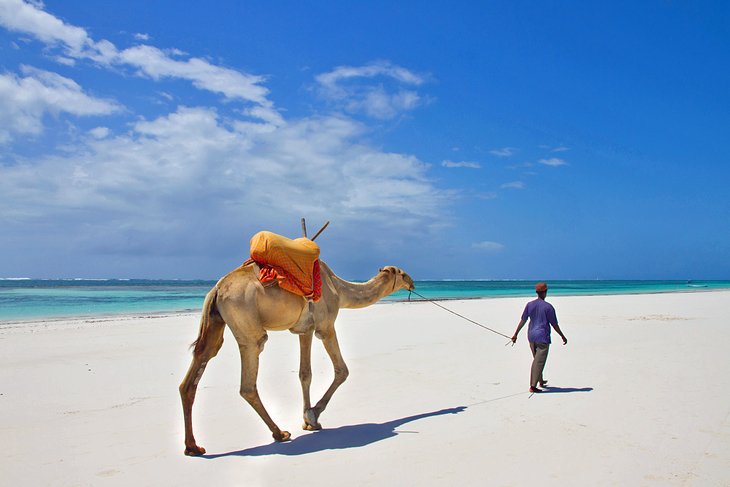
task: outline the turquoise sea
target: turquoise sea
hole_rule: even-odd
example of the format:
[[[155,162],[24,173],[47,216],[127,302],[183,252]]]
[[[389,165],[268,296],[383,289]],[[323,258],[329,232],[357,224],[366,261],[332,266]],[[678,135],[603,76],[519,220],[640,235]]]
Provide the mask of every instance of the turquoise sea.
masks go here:
[[[0,323],[16,321],[54,319],[69,317],[96,317],[129,314],[133,315],[192,311],[200,311],[205,294],[217,281],[197,280],[130,280],[42,279],[0,279]],[[653,281],[619,280],[601,281],[562,280],[550,282],[550,296],[628,294],[682,292],[721,289],[730,289],[730,281]],[[439,281],[416,281],[416,291],[425,297],[438,300],[507,297],[530,297],[534,295],[534,281],[507,280],[464,281],[460,280],[443,280]],[[384,301],[400,301],[409,299],[408,293],[401,291],[388,297]],[[413,300],[422,299],[412,295]]]

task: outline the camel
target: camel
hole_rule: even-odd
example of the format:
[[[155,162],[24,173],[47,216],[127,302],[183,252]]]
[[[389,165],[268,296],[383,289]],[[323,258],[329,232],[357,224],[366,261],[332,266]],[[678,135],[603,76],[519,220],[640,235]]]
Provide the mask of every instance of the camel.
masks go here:
[[[222,345],[225,325],[229,327],[238,344],[242,363],[241,372],[240,394],[253,408],[266,424],[277,442],[290,440],[290,433],[279,428],[266,411],[257,391],[257,377],[260,355],[268,338],[267,332],[287,330],[300,336],[300,363],[299,376],[303,393],[304,429],[312,431],[323,428],[318,421],[338,387],[345,381],[349,373],[340,351],[334,324],[340,308],[362,308],[373,304],[382,298],[400,289],[414,290],[414,283],[410,276],[397,267],[389,266],[383,268],[366,283],[351,283],[339,277],[321,260],[322,297],[315,302],[275,286],[265,287],[258,281],[259,269],[256,263],[241,266],[220,279],[205,298],[198,337],[194,343],[193,360],[179,389],[182,401],[185,429],[185,455],[200,456],[207,450],[197,445],[192,428],[192,408],[198,384],[209,361],[216,356]],[[328,389],[313,408],[310,403],[311,365],[311,350],[313,335],[321,339],[334,367],[334,378]]]

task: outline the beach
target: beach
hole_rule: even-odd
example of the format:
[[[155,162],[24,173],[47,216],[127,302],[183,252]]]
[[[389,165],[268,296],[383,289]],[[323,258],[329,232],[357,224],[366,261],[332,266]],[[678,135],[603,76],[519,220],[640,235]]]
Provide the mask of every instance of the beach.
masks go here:
[[[504,338],[454,316],[428,302],[396,302],[340,312],[336,328],[350,375],[320,418],[323,431],[302,431],[298,338],[288,332],[271,332],[261,359],[258,386],[264,404],[279,426],[291,432],[293,441],[275,444],[262,420],[239,395],[240,362],[236,342],[227,329],[223,346],[201,379],[193,412],[196,439],[208,454],[196,458],[184,456],[184,430],[178,387],[192,359],[188,347],[198,333],[199,313],[31,322],[0,326],[0,426],[5,451],[0,461],[0,486],[178,485],[269,486],[290,484],[327,486],[354,485],[564,485],[730,486],[730,394],[728,384],[730,329],[724,319],[730,291],[605,296],[548,296],[570,343],[564,347],[554,332],[545,374],[551,388],[540,394],[528,393],[530,356],[524,329],[514,348]],[[440,304],[502,333],[512,335],[528,297],[445,301]],[[312,400],[320,398],[333,377],[332,366],[320,342],[314,340]]]

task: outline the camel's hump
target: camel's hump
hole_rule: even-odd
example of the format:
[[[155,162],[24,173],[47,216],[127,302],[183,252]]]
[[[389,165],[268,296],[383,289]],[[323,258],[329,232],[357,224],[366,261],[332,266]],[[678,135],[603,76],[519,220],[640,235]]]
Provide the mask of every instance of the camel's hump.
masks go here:
[[[290,239],[269,231],[262,231],[257,233],[251,238],[250,245],[251,258],[258,262],[263,262],[268,264],[282,266],[279,264],[288,263],[293,260],[304,264],[304,268],[310,268],[313,261],[319,258],[320,252],[319,246],[314,242],[307,238]]]

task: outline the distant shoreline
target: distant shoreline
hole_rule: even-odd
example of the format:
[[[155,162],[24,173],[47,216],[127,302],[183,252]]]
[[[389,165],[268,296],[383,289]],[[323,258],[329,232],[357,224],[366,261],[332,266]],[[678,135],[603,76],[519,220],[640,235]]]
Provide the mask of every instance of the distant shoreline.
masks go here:
[[[32,327],[36,326],[41,327],[74,325],[81,324],[87,325],[98,324],[105,324],[114,322],[129,321],[150,320],[176,317],[199,316],[202,309],[193,310],[128,313],[89,315],[67,316],[57,316],[42,318],[30,318],[26,320],[21,319],[15,320],[0,320],[0,332],[9,329],[23,327]]]
[[[139,312],[111,313],[84,315],[54,316],[23,319],[0,320],[0,331],[21,327],[34,327],[63,326],[83,324],[101,324],[124,321],[151,320],[174,317],[199,316],[203,307],[180,310]],[[730,292],[730,289],[693,288],[683,290],[610,293],[580,294],[562,294],[547,296],[551,298],[565,298],[628,296],[653,295]],[[410,303],[428,303],[429,301],[442,302],[448,301],[452,302],[467,301],[472,302],[480,300],[488,301],[506,299],[529,299],[530,296],[515,295],[517,296],[449,297],[424,299],[417,297],[410,299],[385,299],[378,301],[375,305],[388,305]]]

